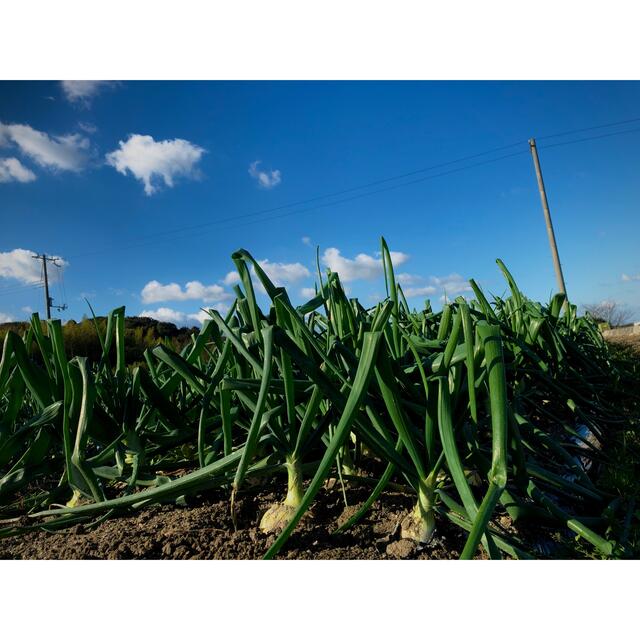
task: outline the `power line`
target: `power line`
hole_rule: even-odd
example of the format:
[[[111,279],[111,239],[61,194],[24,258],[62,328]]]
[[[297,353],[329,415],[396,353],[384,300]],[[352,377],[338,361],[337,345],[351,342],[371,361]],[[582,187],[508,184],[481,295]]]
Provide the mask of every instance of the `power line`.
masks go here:
[[[335,201],[318,205],[317,206],[285,213],[267,218],[262,218],[258,221],[248,221],[234,225],[221,228],[220,230],[224,230],[236,228],[257,222],[269,221],[307,212],[314,211],[321,208],[340,204],[364,197],[373,195],[399,188],[427,181],[433,179],[502,160],[527,153],[526,149],[485,161],[439,173],[434,175],[425,177],[365,193]]]
[[[597,139],[606,138],[629,133],[635,133],[640,132],[640,127],[637,128],[629,129],[621,131],[613,132],[596,136],[591,136],[574,140],[549,144],[539,147],[542,149],[547,149],[560,146],[570,145]]]
[[[20,284],[12,284],[4,287],[0,287],[0,292],[5,290],[12,289],[16,289],[24,287],[29,287],[37,284],[42,283],[42,277],[41,279],[37,281]]]
[[[455,168],[450,170],[381,188],[361,194],[356,194],[349,197],[318,204],[311,207],[289,211],[277,215],[261,218],[257,220],[249,220],[217,228],[218,231],[233,229],[257,223],[267,222],[292,216],[310,212],[344,203],[426,181],[502,160],[527,153],[529,149],[519,151],[469,165]],[[127,250],[153,244],[171,239],[184,239],[193,235],[193,228],[189,227],[174,231],[174,238],[150,239],[144,242],[98,251],[94,254],[111,251]],[[246,216],[237,216],[205,224],[210,226],[227,222],[233,222]],[[440,166],[453,163],[444,163]],[[82,255],[95,255],[91,253]],[[284,206],[277,209],[286,208]],[[187,235],[177,235],[178,233]]]
[[[59,270],[59,281],[61,285],[62,291],[62,300],[64,305],[66,306],[66,298],[67,300],[66,288],[64,278],[64,265],[62,264],[55,263]]]
[[[183,239],[191,235],[187,232],[195,231],[241,220],[247,221],[220,227],[219,230],[226,230],[261,222],[266,222],[312,211],[347,202],[432,179],[526,153],[526,149],[480,162],[378,189],[305,208],[298,209],[273,216],[264,217],[254,220],[247,219],[338,196],[409,177],[505,150],[526,144],[526,140],[518,142],[462,157],[458,159],[436,164],[409,172],[369,182],[364,184],[266,209],[219,219],[194,225],[185,226],[146,235],[141,240],[124,246],[101,249],[90,252],[68,256],[68,258],[86,257],[111,251],[126,250],[162,242],[169,238]],[[640,121],[640,117],[590,127],[575,129],[539,137],[538,140],[549,139],[587,131]],[[640,128],[637,128],[544,145],[539,149],[545,149],[579,143],[602,138],[637,132]]]
[[[223,231],[262,222],[268,222],[333,206],[434,179],[517,156],[526,153],[528,148],[485,160],[395,184],[387,185],[393,182],[478,158],[516,147],[528,142],[525,140],[514,143],[494,148],[457,159],[369,182],[364,184],[266,209],[220,219],[195,225],[191,225],[147,235],[142,242],[81,254],[76,254],[68,257],[73,258],[95,255],[109,251],[126,250],[161,242],[171,238],[182,239],[189,237],[191,232],[218,225],[237,222],[217,229]],[[640,127],[543,145],[540,149],[548,149],[616,136],[640,132]],[[640,121],[640,117],[626,120],[556,133],[538,137],[538,140],[546,140]],[[37,256],[42,262],[39,282],[0,288],[0,296],[11,295],[43,286],[44,256]],[[66,291],[64,283],[62,265],[47,257],[61,270],[58,284],[63,302],[66,302]],[[248,219],[314,202],[320,203],[315,205],[253,220]],[[361,193],[353,193],[384,184],[388,186]],[[354,194],[344,198],[337,197],[350,193]],[[335,198],[327,202],[319,202],[330,198]],[[47,295],[47,301],[51,306],[51,300]],[[67,308],[65,303],[59,308]]]
[[[63,269],[63,265],[59,264],[60,263],[54,261],[53,264],[58,268],[57,286],[59,297],[62,302],[62,306],[66,307],[66,292],[64,288]]]
[[[440,168],[463,162],[525,144],[526,139],[518,142],[494,148],[481,152],[462,157],[458,159],[436,164],[401,174],[384,178],[341,190],[269,208],[219,219],[194,225],[185,226],[145,235],[145,238],[152,238],[180,233],[184,231],[198,230],[204,228],[238,220],[253,217],[286,209],[362,190],[379,185],[424,173]],[[67,256],[67,259],[92,255],[112,250],[110,249],[99,250],[101,251]],[[130,247],[145,246],[135,244]],[[366,192],[363,196],[368,195]]]
[[[39,281],[39,282],[20,285],[16,285],[0,288],[0,295],[10,295],[21,292],[23,290],[35,288],[39,288],[43,286],[43,281]]]
[[[631,123],[640,121],[640,117],[610,123],[583,128],[570,130],[554,134],[543,136],[537,136],[535,140],[541,140],[584,132],[613,126],[617,126]]]
[[[25,287],[0,293],[1,296],[14,295],[33,289],[38,289],[42,287],[43,285],[41,284],[37,284],[39,285],[34,285],[29,287]]]
[[[0,294],[0,297],[9,296],[15,296],[19,293],[25,293],[33,291],[35,291],[42,288],[42,285],[37,286],[39,287],[34,287],[30,289],[27,288],[22,290],[23,291],[18,291]]]

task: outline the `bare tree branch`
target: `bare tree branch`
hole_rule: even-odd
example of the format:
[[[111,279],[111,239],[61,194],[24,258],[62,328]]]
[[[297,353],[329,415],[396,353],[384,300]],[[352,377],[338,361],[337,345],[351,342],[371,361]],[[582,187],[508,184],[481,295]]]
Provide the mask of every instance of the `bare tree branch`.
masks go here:
[[[618,327],[630,323],[632,316],[632,311],[612,300],[606,300],[599,303],[589,304],[584,305],[585,312],[591,316],[596,320],[600,322],[606,322],[611,327]]]

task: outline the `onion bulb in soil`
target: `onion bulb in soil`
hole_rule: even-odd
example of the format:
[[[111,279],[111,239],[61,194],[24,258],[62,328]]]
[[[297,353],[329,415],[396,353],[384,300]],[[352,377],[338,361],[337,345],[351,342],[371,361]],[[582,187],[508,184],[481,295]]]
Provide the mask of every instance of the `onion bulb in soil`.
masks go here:
[[[429,491],[425,488],[420,488],[417,503],[415,507],[401,522],[401,538],[412,540],[420,544],[425,544],[429,542],[433,536],[436,524],[433,508],[433,498]]]
[[[288,476],[288,490],[284,502],[273,504],[265,513],[262,517],[259,526],[260,530],[265,533],[279,532],[290,522],[300,505],[304,494],[302,483],[302,473],[300,465],[297,461],[288,460],[286,464]]]

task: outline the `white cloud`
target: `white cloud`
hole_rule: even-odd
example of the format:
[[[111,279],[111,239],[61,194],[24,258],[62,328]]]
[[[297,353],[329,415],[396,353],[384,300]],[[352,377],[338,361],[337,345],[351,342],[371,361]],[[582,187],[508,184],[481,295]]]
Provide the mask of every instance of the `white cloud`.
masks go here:
[[[147,317],[152,318],[161,322],[169,322],[178,325],[184,325],[189,318],[189,314],[184,312],[165,307],[159,307],[158,309],[152,310],[144,310],[138,314],[141,317]]]
[[[335,248],[329,248],[325,250],[322,258],[322,262],[333,271],[338,273],[342,282],[347,282],[357,280],[371,280],[382,275],[383,271],[382,259],[379,257],[374,257],[363,253],[359,254],[353,259],[346,258],[342,256],[339,249]],[[409,259],[409,255],[401,252],[390,251],[392,264],[395,266],[402,264]]]
[[[400,273],[396,275],[396,280],[399,284],[404,285],[414,285],[420,283],[425,279],[423,277],[418,275],[406,273]]]
[[[16,158],[12,157],[8,158],[0,158],[0,183],[15,182],[27,183],[35,180],[36,176],[32,171],[27,168]]]
[[[301,239],[302,243],[308,246],[311,246],[311,238],[308,236],[303,236]]]
[[[156,141],[149,135],[131,134],[127,140],[119,142],[120,148],[105,155],[108,164],[125,176],[129,170],[132,175],[143,183],[145,193],[150,196],[157,191],[160,179],[168,187],[174,187],[174,178],[182,176],[196,179],[199,175],[196,165],[204,153],[204,149],[186,140],[178,139]]]
[[[640,273],[634,275],[622,274],[622,282],[640,281]]]
[[[267,259],[262,260],[258,260],[258,263],[269,278],[276,286],[284,286],[288,284],[295,283],[311,275],[307,267],[298,262],[294,263],[284,263],[272,262]],[[222,282],[228,286],[240,283],[240,277],[236,271],[232,271],[227,273]],[[255,268],[251,267],[252,280],[255,286],[263,292],[265,291],[261,284],[255,275]]]
[[[33,258],[34,251],[22,249],[18,248],[7,252],[0,252],[0,277],[15,279],[26,284],[34,284],[40,282],[41,278],[41,261]],[[49,276],[50,281],[56,281],[58,277],[58,269],[53,269],[49,268]],[[69,265],[66,261],[57,256],[49,256],[58,262],[63,267]]]
[[[210,314],[202,308],[199,312],[190,314],[188,315],[189,319],[196,321],[201,325],[204,324],[204,321],[211,318]],[[225,305],[224,309],[226,312],[227,308]],[[225,313],[222,310],[221,313]],[[220,311],[220,307],[218,310]]]
[[[30,315],[34,313],[33,309],[29,306],[25,306],[20,309],[25,313],[26,313]]]
[[[211,317],[204,309],[194,313],[188,313],[166,307],[160,307],[154,310],[144,310],[138,314],[141,317],[149,317],[162,322],[169,322],[181,326],[194,326],[197,324],[203,324],[206,319]],[[227,312],[229,308],[225,303],[220,303],[210,307],[217,310],[222,314]]]
[[[0,146],[16,145],[20,151],[41,166],[53,169],[79,172],[84,168],[88,160],[90,145],[89,140],[79,134],[71,134],[60,136],[51,136],[44,132],[39,131],[28,125],[18,124],[12,124],[8,125],[0,122]]]
[[[117,83],[111,81],[73,80],[61,81],[61,87],[65,97],[69,102],[85,106],[89,106],[92,99],[103,89],[109,87],[114,87]]]
[[[437,291],[436,287],[430,285],[426,286],[414,288],[410,287],[403,290],[405,297],[409,298],[418,297],[423,297],[427,296],[432,295]]]
[[[316,292],[315,288],[309,287],[305,287],[301,289],[301,296],[305,298],[309,298],[310,299],[315,297],[316,296]]]
[[[15,321],[14,317],[8,314],[1,312],[0,313],[0,323],[6,323]]]
[[[396,276],[396,280],[402,285],[413,285],[403,289],[404,293],[407,298],[414,297],[423,297],[432,295],[439,291],[446,293],[447,298],[454,298],[459,295],[472,291],[470,284],[463,277],[456,273],[451,274],[443,277],[432,276],[428,279],[430,284],[422,284],[426,279],[419,275],[406,273],[401,273]],[[443,294],[441,299],[445,299]]]
[[[231,285],[239,284],[241,280],[239,275],[237,271],[229,271],[223,280],[223,283],[228,286],[233,286]]]
[[[283,286],[284,284],[293,283],[310,276],[310,272],[305,266],[298,262],[294,263],[281,263],[271,262],[267,259],[263,260],[259,260],[258,263],[272,282],[277,286]]]
[[[164,285],[156,280],[152,280],[145,285],[141,292],[141,296],[144,303],[152,303],[168,301],[195,300],[202,300],[206,302],[216,302],[228,299],[232,296],[219,284],[205,285],[198,281],[187,282],[184,289],[177,283],[172,283]]]
[[[447,276],[441,277],[431,276],[430,281],[439,288],[443,290],[448,298],[453,298],[463,293],[473,291],[468,281],[458,274],[454,273]]]
[[[249,167],[249,173],[257,182],[259,186],[266,189],[270,189],[281,183],[281,174],[280,170],[262,171],[258,170],[258,166],[262,162],[258,160],[251,163]]]
[[[95,133],[98,129],[98,127],[91,123],[85,122],[78,122],[78,127],[82,130],[89,134],[91,134]]]

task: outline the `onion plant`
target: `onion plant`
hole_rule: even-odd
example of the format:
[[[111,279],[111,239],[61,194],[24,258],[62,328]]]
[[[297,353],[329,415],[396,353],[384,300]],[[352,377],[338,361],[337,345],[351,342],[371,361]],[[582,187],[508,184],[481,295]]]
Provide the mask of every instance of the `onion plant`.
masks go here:
[[[416,505],[401,521],[401,536],[427,546],[445,519],[467,535],[461,558],[474,558],[480,545],[490,558],[536,556],[536,545],[522,533],[527,523],[571,531],[605,557],[621,552],[621,543],[609,537],[607,522],[625,512],[626,504],[598,486],[598,466],[607,459],[607,438],[626,423],[616,403],[626,387],[628,371],[616,368],[595,323],[558,294],[547,304],[533,302],[523,294],[502,262],[498,261],[511,295],[490,299],[472,279],[473,299],[457,298],[435,313],[428,301],[421,310],[411,309],[393,270],[391,254],[383,238],[380,248],[388,297],[370,309],[347,296],[337,273],[319,274],[315,297],[296,307],[285,289],[274,285],[250,253],[241,249],[232,255],[239,277],[234,304],[225,316],[213,310],[192,342],[179,352],[162,343],[145,352],[145,363],[130,367],[125,363],[125,308],[110,312],[104,332],[95,324],[103,353],[97,362],[66,356],[60,321],[42,322],[35,313],[24,337],[10,331],[3,342],[0,377],[0,536],[14,535],[39,526],[50,530],[80,522],[89,523],[160,502],[175,502],[217,487],[228,491],[231,516],[239,527],[236,502],[249,485],[275,479],[283,498],[260,516],[260,530],[279,534],[265,557],[276,556],[331,476],[344,482],[371,482],[373,489],[351,518],[335,530],[337,535],[359,522],[392,483],[412,495]],[[266,293],[269,308],[260,307],[258,290]],[[504,515],[516,528],[501,525]]]

